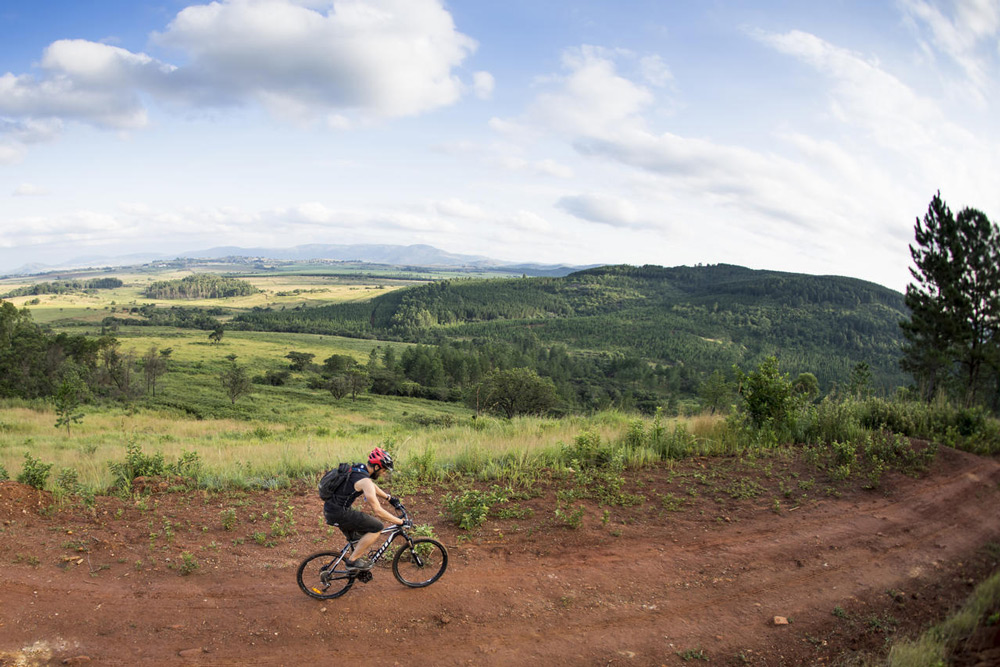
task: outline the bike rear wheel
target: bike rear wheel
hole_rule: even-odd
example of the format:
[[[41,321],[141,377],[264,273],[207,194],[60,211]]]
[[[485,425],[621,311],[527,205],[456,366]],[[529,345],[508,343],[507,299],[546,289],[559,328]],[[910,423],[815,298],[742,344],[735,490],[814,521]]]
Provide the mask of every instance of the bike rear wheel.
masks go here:
[[[319,599],[333,599],[345,594],[352,586],[357,575],[357,571],[348,571],[341,552],[319,552],[305,558],[300,565],[297,572],[297,581],[302,591],[311,597]]]
[[[439,542],[430,538],[416,538],[410,543],[403,545],[393,558],[392,565],[393,572],[398,581],[407,586],[416,588],[428,586],[436,581],[442,576],[446,569],[448,561],[448,554],[446,548]]]

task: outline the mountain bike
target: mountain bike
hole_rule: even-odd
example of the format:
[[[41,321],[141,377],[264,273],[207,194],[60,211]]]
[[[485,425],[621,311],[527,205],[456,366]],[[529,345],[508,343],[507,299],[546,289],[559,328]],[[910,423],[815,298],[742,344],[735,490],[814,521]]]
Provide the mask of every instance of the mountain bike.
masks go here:
[[[401,503],[395,502],[394,506],[404,521],[404,525],[391,525],[379,532],[387,537],[385,542],[368,558],[373,566],[381,559],[396,538],[402,538],[403,542],[392,558],[392,570],[396,579],[405,586],[416,588],[429,586],[439,579],[445,572],[448,562],[448,553],[444,545],[434,539],[426,537],[412,537],[406,530],[413,527],[409,516]],[[349,540],[340,551],[328,551],[315,553],[304,559],[298,568],[297,575],[298,584],[304,593],[314,598],[326,600],[342,596],[351,588],[357,579],[366,584],[372,580],[373,574],[371,570],[348,569],[344,561],[352,552],[358,540]]]

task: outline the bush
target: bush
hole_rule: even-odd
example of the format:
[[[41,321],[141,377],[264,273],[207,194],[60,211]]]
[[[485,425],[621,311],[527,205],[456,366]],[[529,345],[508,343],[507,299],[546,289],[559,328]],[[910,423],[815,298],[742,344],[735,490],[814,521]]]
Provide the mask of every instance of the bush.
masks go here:
[[[0,481],[5,481],[9,480],[9,474],[7,470],[4,465],[0,462]]]
[[[461,528],[465,530],[471,530],[480,526],[485,520],[492,506],[507,501],[510,489],[501,490],[498,486],[494,485],[489,492],[470,489],[455,495],[447,494],[442,500],[452,520]]]
[[[236,527],[237,519],[235,508],[229,508],[220,512],[221,524],[224,530],[231,531]]]
[[[115,478],[113,486],[120,490],[126,491],[131,489],[132,481],[139,477],[149,477],[162,476],[166,468],[163,454],[147,455],[143,453],[139,445],[131,442],[126,445],[126,456],[124,462],[109,462],[109,467]]]
[[[40,490],[44,488],[48,476],[53,464],[45,464],[30,455],[32,454],[26,452],[24,456],[25,460],[21,473],[17,476],[17,481],[21,483],[26,484]]]
[[[572,446],[563,445],[560,454],[563,463],[574,465],[583,468],[605,466],[611,459],[613,455],[613,447],[609,444],[603,444],[599,435],[590,431],[584,431],[575,438]]]
[[[201,463],[200,456],[195,452],[189,452],[185,450],[177,461],[167,467],[170,473],[195,482],[199,477],[201,472]]]
[[[199,569],[200,565],[192,553],[186,551],[181,553],[181,561],[178,568],[180,575],[185,576],[191,574]]]
[[[794,403],[794,390],[786,374],[780,374],[776,357],[768,357],[753,371],[741,379],[739,392],[744,402],[744,411],[751,425],[758,428],[771,424],[779,428],[786,424]]]

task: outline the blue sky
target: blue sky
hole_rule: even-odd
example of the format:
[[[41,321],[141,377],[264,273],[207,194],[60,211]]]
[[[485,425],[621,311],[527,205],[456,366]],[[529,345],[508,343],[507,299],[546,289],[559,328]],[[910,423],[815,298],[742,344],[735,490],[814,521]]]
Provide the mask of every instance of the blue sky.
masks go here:
[[[427,243],[452,252],[543,263],[736,264],[757,268],[853,276],[904,290],[914,223],[938,189],[953,209],[971,206],[1000,221],[1000,87],[1000,0],[792,1],[707,0],[700,2],[641,1],[233,0],[196,4],[184,2],[4,0],[0,13],[0,273],[34,262],[55,265],[79,257],[148,252],[177,253],[220,245],[287,247],[307,243]]]

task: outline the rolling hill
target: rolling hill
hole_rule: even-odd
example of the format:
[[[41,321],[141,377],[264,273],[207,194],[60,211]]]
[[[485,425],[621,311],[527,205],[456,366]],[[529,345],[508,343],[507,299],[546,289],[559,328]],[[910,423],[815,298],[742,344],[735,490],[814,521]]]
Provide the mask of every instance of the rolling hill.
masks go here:
[[[280,311],[261,309],[238,316],[232,323],[233,328],[319,333],[426,343],[505,342],[523,346],[565,347],[570,355],[618,355],[644,362],[659,375],[659,391],[692,395],[712,372],[738,366],[747,370],[771,354],[778,357],[784,372],[813,372],[824,391],[847,381],[853,366],[863,361],[871,367],[873,386],[888,391],[909,381],[898,367],[900,340],[898,322],[907,316],[902,295],[879,285],[851,278],[753,270],[731,264],[693,267],[611,266],[582,270],[563,277],[447,280],[389,293],[367,302]]]

